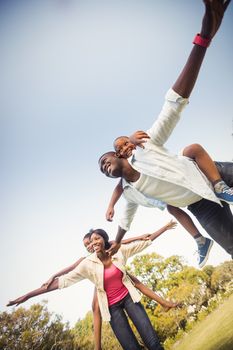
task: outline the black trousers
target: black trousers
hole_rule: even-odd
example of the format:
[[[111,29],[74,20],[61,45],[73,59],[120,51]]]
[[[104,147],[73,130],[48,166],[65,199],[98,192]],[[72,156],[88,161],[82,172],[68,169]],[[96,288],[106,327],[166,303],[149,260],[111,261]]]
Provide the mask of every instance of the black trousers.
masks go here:
[[[223,202],[222,201],[223,207],[211,201],[203,199],[193,204],[188,206],[188,208],[197,219],[202,226],[211,237],[223,248],[233,257],[233,216],[230,207],[227,203]],[[233,162],[215,162],[218,169],[222,178],[228,186],[233,187]]]

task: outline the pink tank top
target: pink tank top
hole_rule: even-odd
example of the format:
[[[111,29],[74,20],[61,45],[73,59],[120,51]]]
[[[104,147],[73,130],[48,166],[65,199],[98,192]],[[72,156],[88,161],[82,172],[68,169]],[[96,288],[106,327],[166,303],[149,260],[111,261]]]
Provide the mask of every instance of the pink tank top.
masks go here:
[[[104,288],[107,295],[108,303],[109,306],[114,304],[121,300],[129,293],[127,288],[126,288],[122,282],[123,273],[113,264],[111,264],[111,266],[107,268],[104,268]]]

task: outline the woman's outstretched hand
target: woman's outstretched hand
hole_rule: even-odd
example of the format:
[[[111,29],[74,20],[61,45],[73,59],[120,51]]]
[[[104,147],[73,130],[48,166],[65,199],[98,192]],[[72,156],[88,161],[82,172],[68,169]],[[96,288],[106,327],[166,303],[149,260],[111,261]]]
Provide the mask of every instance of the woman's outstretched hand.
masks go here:
[[[168,230],[175,229],[177,226],[177,222],[172,220],[169,222],[168,223],[166,226],[166,230]]]
[[[43,283],[41,287],[43,288],[44,287],[46,289],[50,288],[49,287],[55,279],[57,277],[53,276],[49,279],[49,280],[44,283]]]
[[[175,308],[180,307],[183,305],[181,304],[183,303],[179,302],[165,301],[167,302],[163,304],[165,305],[162,305],[163,308],[165,312],[169,311],[171,308]]]
[[[20,297],[14,300],[7,302],[9,303],[5,306],[11,306],[15,305],[17,306],[22,303],[23,303],[29,299],[25,296],[21,296],[23,297]]]

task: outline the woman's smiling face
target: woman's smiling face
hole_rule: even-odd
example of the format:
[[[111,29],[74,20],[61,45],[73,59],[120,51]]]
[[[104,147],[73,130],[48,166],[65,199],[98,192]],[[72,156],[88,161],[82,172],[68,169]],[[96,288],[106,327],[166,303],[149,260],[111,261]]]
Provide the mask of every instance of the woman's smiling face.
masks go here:
[[[91,240],[90,238],[91,244],[93,249],[96,253],[101,252],[105,250],[105,242],[103,238],[103,237],[96,233],[93,233],[91,236]]]

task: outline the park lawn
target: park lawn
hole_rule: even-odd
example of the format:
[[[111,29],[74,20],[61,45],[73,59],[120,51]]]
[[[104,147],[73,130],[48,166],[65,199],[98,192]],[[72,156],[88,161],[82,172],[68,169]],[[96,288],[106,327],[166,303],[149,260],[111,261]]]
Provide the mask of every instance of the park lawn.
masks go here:
[[[171,350],[233,350],[233,294],[228,299],[209,315],[205,319],[201,321],[182,339],[173,346]]]

